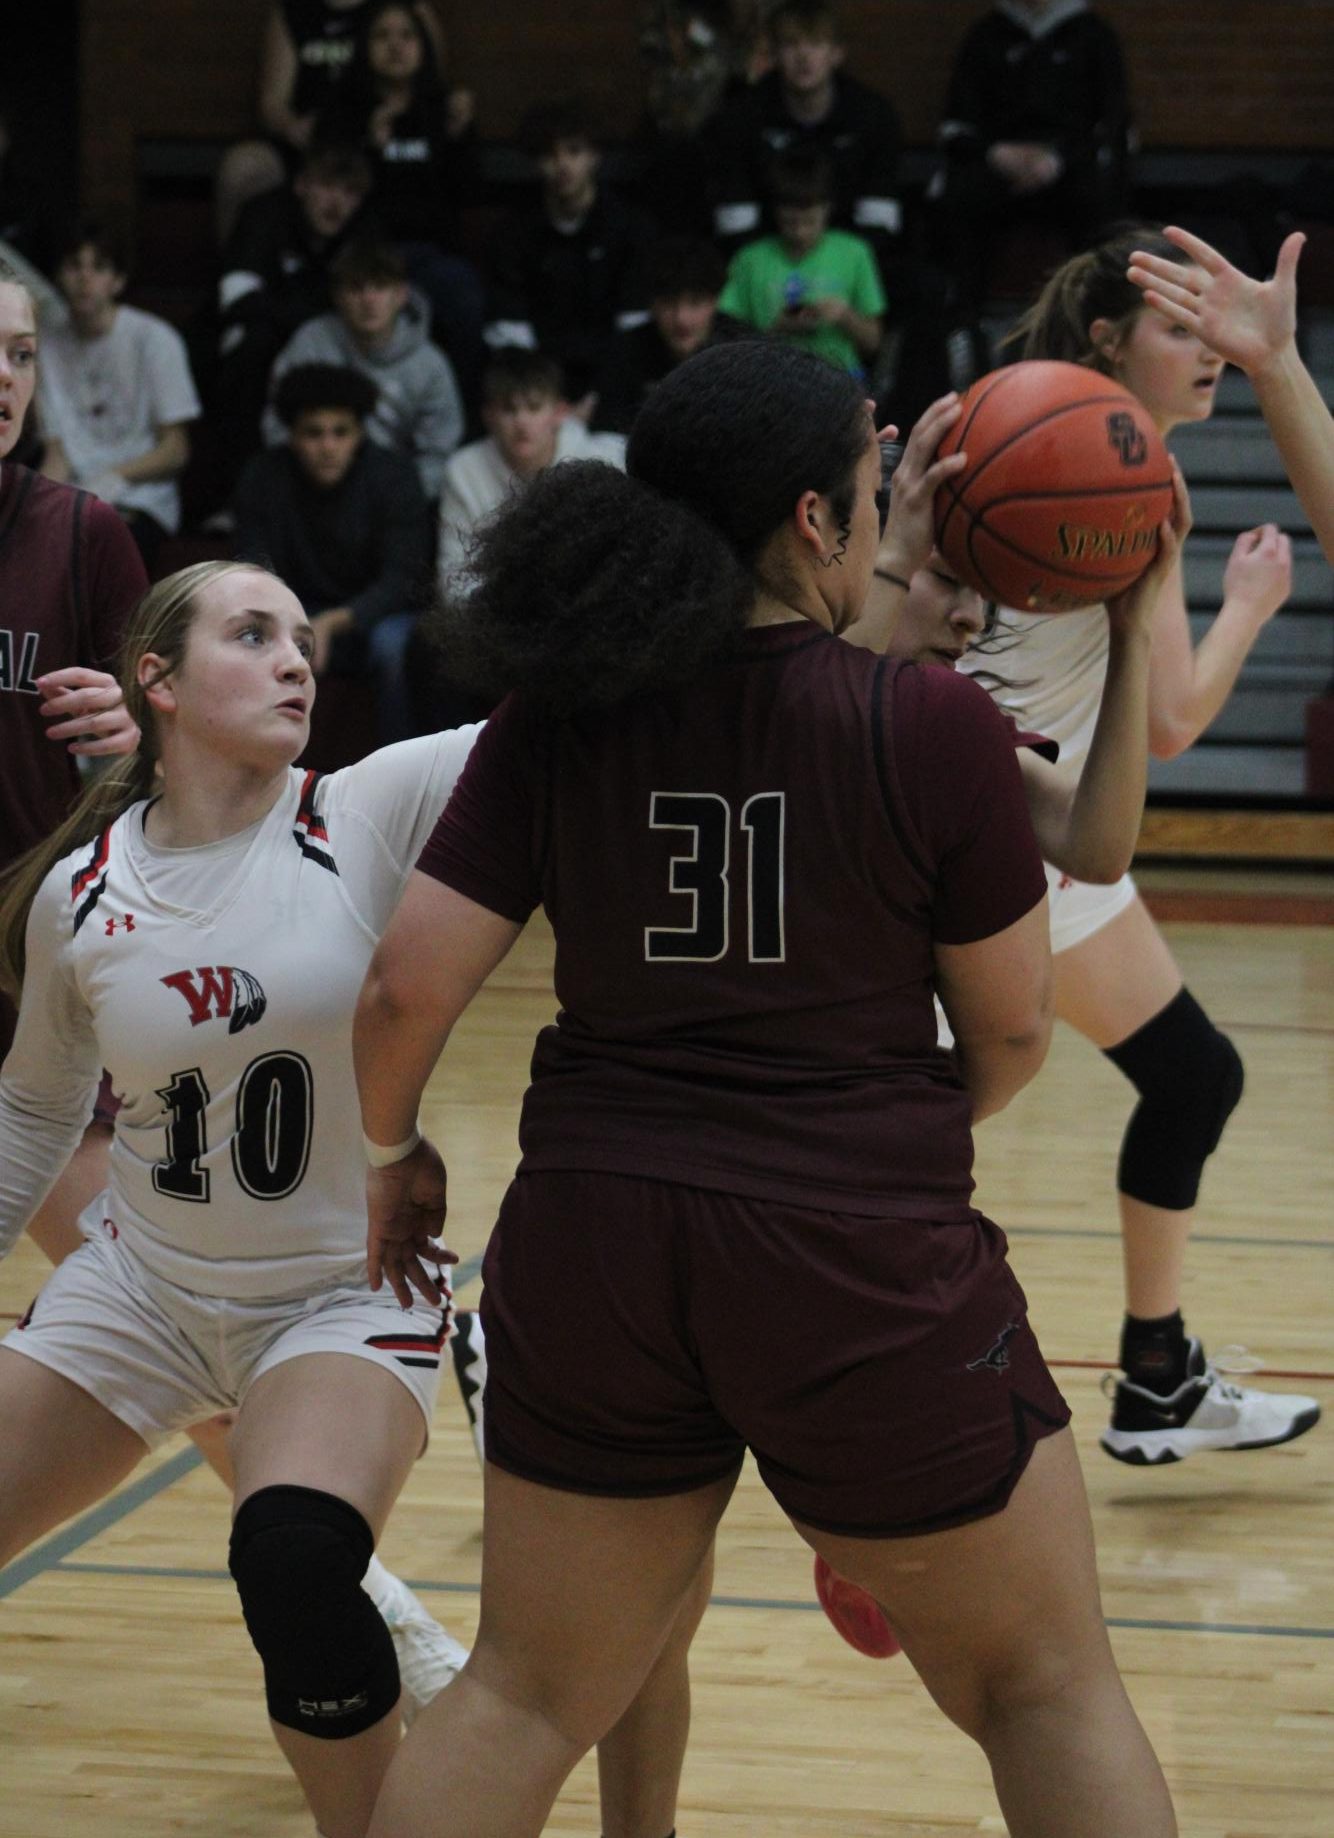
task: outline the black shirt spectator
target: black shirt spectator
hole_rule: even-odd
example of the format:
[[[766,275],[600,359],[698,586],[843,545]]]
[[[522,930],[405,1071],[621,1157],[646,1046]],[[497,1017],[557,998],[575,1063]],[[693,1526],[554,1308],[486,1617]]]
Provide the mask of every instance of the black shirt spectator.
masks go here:
[[[643,322],[645,315],[639,271],[648,236],[644,219],[599,183],[600,152],[588,115],[577,103],[557,103],[530,111],[520,138],[541,169],[542,193],[536,204],[507,218],[496,237],[486,337],[493,347],[514,344],[537,346],[561,363],[570,397],[577,401],[593,388],[616,329]]]
[[[708,344],[755,335],[753,329],[718,311],[718,302],[726,277],[726,262],[711,243],[687,237],[668,237],[651,247],[644,265],[644,290],[649,302],[649,315],[645,323],[616,333],[597,385],[597,400],[590,424],[593,429],[626,434],[652,388],[678,364]]]
[[[1002,0],[966,33],[954,65],[940,137],[948,158],[942,202],[950,262],[966,305],[980,307],[991,253],[999,229],[1021,217],[1042,219],[1063,232],[1070,247],[1081,247],[1095,237],[1101,224],[1124,209],[1129,102],[1123,59],[1116,33],[1081,0]]]
[[[210,362],[201,366],[216,445],[220,496],[228,493],[246,457],[260,445],[259,425],[273,361],[302,323],[331,309],[330,263],[358,226],[371,180],[369,164],[358,148],[317,145],[306,155],[295,179],[246,203],[222,255],[217,302],[215,351]]]
[[[709,131],[718,175],[714,215],[715,234],[731,248],[759,233],[769,170],[775,155],[802,148],[821,153],[832,163],[834,192],[832,226],[866,235],[881,258],[902,225],[896,185],[902,134],[890,100],[842,72],[843,49],[832,8],[822,0],[783,0],[771,17],[778,67],[722,109]]]

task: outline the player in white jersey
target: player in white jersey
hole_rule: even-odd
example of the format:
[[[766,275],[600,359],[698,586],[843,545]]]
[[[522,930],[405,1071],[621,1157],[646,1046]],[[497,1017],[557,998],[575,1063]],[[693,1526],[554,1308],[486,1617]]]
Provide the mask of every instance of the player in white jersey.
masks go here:
[[[406,1314],[366,1284],[364,1174],[349,1046],[351,1010],[375,941],[467,755],[474,729],[400,744],[326,779],[298,770],[313,698],[309,627],[294,596],[271,575],[245,565],[207,563],[159,583],[142,602],[127,641],[126,702],[145,736],[139,751],[97,785],[8,887],[0,914],[3,966],[22,989],[18,1035],[0,1078],[0,1250],[8,1249],[77,1143],[103,1065],[121,1102],[107,1190],[83,1216],[88,1242],[61,1265],[0,1351],[0,1563],[116,1484],[157,1440],[224,1406],[240,1406],[232,1444],[237,1491],[229,1560],[264,1673],[272,1725],[326,1838],[360,1838],[399,1734],[400,1679],[390,1630],[360,1586],[389,1509],[426,1439],[450,1308],[423,1303]]]
[[[1111,1423],[1101,1440],[1107,1453],[1136,1465],[1175,1461],[1199,1450],[1270,1446],[1303,1433],[1319,1415],[1313,1399],[1279,1396],[1227,1383],[1205,1359],[1199,1340],[1187,1335],[1180,1308],[1183,1265],[1203,1168],[1242,1092],[1241,1058],[1195,1000],[1127,874],[1112,887],[1088,886],[1048,865],[1057,1013],[1103,1051],[1140,1094],[1120,1151],[1118,1186],[1127,1300]],[[1144,403],[1161,433],[1211,414],[1223,358],[1191,329],[1145,301],[1126,275],[1132,251],[1145,251],[1191,275],[1191,256],[1156,231],[1123,233],[1060,267],[1020,326],[1023,356],[1080,362],[1119,379]],[[1179,566],[1161,594],[1154,623],[1149,688],[1149,743],[1154,755],[1170,758],[1192,744],[1221,710],[1250,649],[1291,588],[1291,545],[1273,525],[1240,535],[1225,570],[1223,604],[1199,646],[1192,647]],[[1107,614],[1102,607],[1054,618],[1001,609],[990,656],[974,650],[970,668],[1004,675],[1002,701],[1024,724],[1060,741],[1060,770],[1074,783],[1084,766],[1107,671]]]

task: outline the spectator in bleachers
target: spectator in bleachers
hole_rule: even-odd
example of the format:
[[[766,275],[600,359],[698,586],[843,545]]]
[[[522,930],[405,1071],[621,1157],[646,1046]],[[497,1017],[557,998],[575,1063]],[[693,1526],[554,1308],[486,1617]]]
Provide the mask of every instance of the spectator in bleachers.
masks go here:
[[[753,329],[717,310],[727,275],[725,259],[710,241],[681,236],[665,238],[651,247],[644,263],[644,291],[649,303],[649,319],[642,325],[617,333],[597,386],[597,399],[590,426],[627,435],[636,414],[653,387],[674,367],[706,344],[740,336],[753,336]]]
[[[984,303],[989,269],[999,236],[1017,220],[1037,221],[1059,232],[1072,252],[1095,241],[1099,228],[1125,208],[1130,99],[1119,41],[1111,26],[1091,12],[1085,0],[1000,0],[965,35],[955,60],[940,135],[947,159],[939,201],[946,255],[964,315],[977,315]]]
[[[598,459],[623,466],[624,442],[616,433],[591,434],[567,408],[560,365],[551,357],[530,347],[516,346],[496,350],[482,379],[482,419],[487,430],[486,437],[459,450],[447,464],[440,498],[438,563],[442,587],[456,590],[466,569],[468,543],[476,526],[547,467],[568,459]]]
[[[638,31],[639,54],[645,81],[645,111],[631,142],[631,153],[639,168],[636,198],[661,230],[672,234],[708,235],[713,227],[710,201],[712,172],[708,128],[726,98],[741,90],[742,49],[735,31],[730,0],[644,0]]]
[[[446,462],[463,437],[464,419],[458,388],[448,359],[429,340],[429,317],[424,298],[409,286],[403,256],[393,243],[367,241],[347,244],[332,263],[333,311],[306,322],[277,357],[272,382],[274,391],[285,372],[300,364],[346,365],[366,375],[378,390],[376,406],[367,420],[367,433],[382,446],[405,454],[415,462],[423,492],[432,501],[440,490]],[[265,439],[272,445],[283,439],[283,425],[272,401],[264,418]]]
[[[189,427],[201,411],[183,340],[174,328],[156,316],[120,303],[129,273],[117,239],[95,222],[82,222],[71,231],[57,251],[56,278],[68,308],[69,322],[44,332],[39,399],[47,444],[41,468],[49,477],[78,484],[113,506],[127,523],[151,577],[161,541],[180,527],[179,479],[190,457]]]
[[[762,229],[762,205],[774,155],[805,148],[825,154],[832,166],[832,225],[870,239],[882,264],[902,226],[897,180],[901,133],[891,101],[842,71],[845,53],[832,0],[780,0],[768,20],[777,67],[721,110],[710,132],[717,176],[714,232],[732,247]]]
[[[217,302],[217,354],[210,395],[210,432],[216,442],[220,495],[226,497],[247,457],[261,444],[260,423],[273,363],[300,326],[331,308],[330,264],[340,249],[358,231],[372,179],[368,157],[356,146],[317,142],[305,153],[295,178],[245,204],[223,252]]]
[[[350,66],[330,109],[320,117],[320,136],[363,147],[373,172],[371,207],[377,226],[403,248],[411,282],[424,292],[430,304],[433,336],[451,358],[461,383],[476,379],[483,361],[484,289],[476,267],[457,253],[460,207],[476,195],[478,182],[472,99],[466,91],[446,89],[431,34],[409,0],[373,0],[365,12]]]
[[[801,148],[780,155],[774,162],[769,194],[777,232],[745,245],[733,258],[719,305],[723,312],[815,354],[849,372],[864,373],[880,345],[886,302],[873,250],[865,238],[830,228],[834,185],[829,162],[817,150]]]
[[[273,407],[286,432],[286,441],[251,458],[235,493],[236,555],[273,569],[298,597],[315,632],[313,666],[316,676],[370,673],[375,684],[381,742],[407,738],[411,732],[404,668],[405,647],[430,587],[430,511],[409,458],[382,448],[366,436],[377,398],[376,385],[360,371],[335,364],[299,364],[283,373]]]
[[[540,169],[541,196],[532,207],[511,213],[497,233],[486,338],[492,347],[516,344],[538,347],[560,362],[570,396],[585,414],[614,331],[645,319],[639,273],[649,230],[643,219],[599,181],[601,154],[592,116],[579,101],[570,100],[540,105],[527,114],[519,138]]]
[[[357,36],[370,0],[275,0],[265,24],[258,82],[257,113],[265,138],[242,141],[229,149],[222,161],[215,185],[218,242],[226,243],[244,202],[280,184],[314,142],[318,117],[332,104],[351,62]],[[429,0],[414,0],[414,5],[443,63],[444,35],[438,13]]]

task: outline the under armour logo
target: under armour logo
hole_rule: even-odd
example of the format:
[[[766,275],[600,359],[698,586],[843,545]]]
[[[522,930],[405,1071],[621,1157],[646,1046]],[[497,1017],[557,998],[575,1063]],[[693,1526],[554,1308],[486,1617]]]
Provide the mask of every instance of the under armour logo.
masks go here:
[[[105,924],[105,936],[112,937],[119,926],[128,932],[133,932],[135,928],[135,916],[127,912],[122,919],[118,920],[112,917],[107,917]]]

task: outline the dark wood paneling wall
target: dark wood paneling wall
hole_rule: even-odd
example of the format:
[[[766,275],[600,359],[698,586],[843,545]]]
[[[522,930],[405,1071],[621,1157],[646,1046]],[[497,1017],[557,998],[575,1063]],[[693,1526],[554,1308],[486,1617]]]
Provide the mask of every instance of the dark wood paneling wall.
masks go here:
[[[1118,29],[1125,44],[1142,138],[1146,146],[1334,149],[1334,0],[1104,0],[1100,9]],[[125,209],[132,195],[135,140],[150,137],[231,139],[248,130],[265,0],[83,0],[81,56],[82,170],[85,204],[97,210]],[[635,0],[589,0],[573,5],[530,0],[458,0],[450,9],[459,74],[476,89],[484,131],[503,138],[532,99],[580,87],[600,102],[612,133],[626,132],[638,115],[640,87],[634,40]],[[910,142],[928,143],[935,130],[954,46],[968,22],[986,9],[983,0],[842,0],[851,68],[893,96]]]

